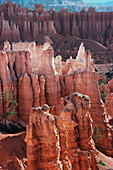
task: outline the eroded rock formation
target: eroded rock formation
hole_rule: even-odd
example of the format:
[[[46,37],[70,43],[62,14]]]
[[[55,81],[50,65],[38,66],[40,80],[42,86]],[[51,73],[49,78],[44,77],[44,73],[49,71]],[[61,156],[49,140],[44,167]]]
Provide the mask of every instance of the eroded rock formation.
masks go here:
[[[92,124],[94,129],[93,138],[96,146],[100,151],[109,156],[113,156],[112,142],[113,142],[111,123],[109,127],[109,118],[104,103],[101,101],[98,84],[98,76],[96,72],[90,52],[85,50],[83,43],[80,46],[76,60],[71,57],[65,62],[61,62],[61,58],[59,55],[54,61],[54,52],[49,43],[46,43],[42,46],[36,46],[34,42],[29,43],[16,43],[12,44],[12,51],[9,44],[5,42],[4,51],[0,51],[1,63],[0,77],[1,81],[1,91],[5,91],[7,90],[11,98],[17,101],[19,105],[17,109],[18,117],[28,123],[29,121],[30,109],[35,106],[39,108],[34,110],[30,117],[30,123],[28,129],[27,139],[28,147],[28,167],[36,169],[36,166],[43,167],[47,166],[49,169],[58,168],[75,167],[79,169],[84,167],[87,169],[89,168],[96,169],[96,160],[92,161],[93,156],[95,160],[95,151],[94,144],[92,140]],[[90,97],[91,102],[90,115],[89,112],[89,99],[85,95]],[[40,139],[39,146],[36,137]],[[38,149],[41,154],[36,154]],[[20,51],[21,44],[24,45]],[[50,112],[47,105],[44,104],[49,104]],[[80,96],[78,93],[84,94]],[[41,126],[39,122],[43,122]],[[49,154],[45,154],[48,150]],[[90,156],[91,160],[87,154],[87,152]],[[0,105],[1,109],[2,111],[2,105]],[[36,155],[38,158],[36,162]],[[65,99],[66,96],[70,96]],[[84,130],[86,133],[82,133]],[[90,159],[92,163],[89,163]],[[15,162],[13,161],[15,167]],[[51,162],[52,159],[54,163]],[[92,117],[93,123],[91,120]],[[45,163],[42,161],[45,160]]]
[[[105,101],[106,106],[108,113],[109,116],[113,117],[113,77],[108,83],[108,85],[110,92],[111,93],[107,94]]]
[[[95,130],[96,126],[100,129],[100,133],[101,137],[97,140],[95,140],[96,146],[103,152],[111,156],[113,155],[112,148],[112,136],[110,131],[108,115],[106,111],[106,110],[105,106],[101,100],[99,91],[98,82],[98,76],[94,69],[94,66],[91,57],[90,52],[86,53],[84,48],[83,45],[81,45],[76,60],[69,59],[62,67],[63,72],[64,71],[63,67],[67,68],[67,73],[66,71],[63,77],[63,81],[61,81],[63,89],[62,88],[64,94],[65,91],[65,96],[69,95],[76,91],[85,95],[88,95],[90,98],[91,102],[91,106],[90,113],[93,120],[93,127]],[[106,136],[108,136],[107,140],[106,141]]]
[[[65,99],[66,105],[60,112],[59,116],[55,115],[54,116],[49,113],[50,108],[46,105],[37,108],[33,108],[30,116],[29,125],[27,129],[27,149],[28,165],[28,169],[46,169],[44,168],[53,169],[77,169],[82,169],[86,170],[90,168],[96,170],[98,167],[96,160],[96,152],[92,138],[92,121],[89,112],[89,106],[90,104],[89,97],[78,93],[75,93]]]
[[[108,115],[111,115],[109,116],[113,117],[113,93],[111,93],[107,95],[105,100],[105,104],[107,109]]]
[[[26,140],[27,144],[28,170],[35,169],[69,169],[69,170],[74,169],[94,170],[98,169],[97,158],[97,149],[107,155],[113,157],[113,115],[112,111],[113,99],[113,78],[108,84],[109,93],[106,98],[105,105],[101,100],[98,83],[98,77],[99,77],[95,71],[95,67],[92,60],[90,51],[86,51],[83,43],[81,44],[77,55],[77,45],[73,42],[73,52],[68,45],[67,41],[71,41],[70,35],[77,36],[77,40],[80,44],[79,38],[87,38],[96,40],[108,46],[107,48],[93,41],[89,40],[87,44],[87,49],[90,43],[92,43],[92,47],[96,48],[101,54],[101,49],[105,52],[109,52],[108,48],[111,48],[113,32],[112,13],[97,13],[92,7],[86,12],[84,8],[81,12],[70,13],[67,9],[56,12],[52,9],[45,12],[42,5],[35,5],[35,10],[22,9],[19,4],[17,8],[11,1],[0,6],[0,34],[1,44],[5,40],[9,40],[9,42],[4,42],[4,46],[0,52],[0,98],[1,96],[1,92],[7,92],[10,97],[10,100],[14,100],[19,104],[17,108],[17,117],[13,121],[20,124],[21,120],[28,123]],[[26,150],[24,141],[25,133],[18,136],[22,139],[18,142],[18,137],[14,135],[14,140],[8,137],[0,140],[1,147],[0,164],[1,167],[9,169],[15,169],[26,168],[26,160],[23,160]],[[76,56],[74,60],[71,56],[66,62],[62,61],[62,56],[57,56],[54,60],[54,52],[53,47],[60,42],[61,49],[64,40],[67,51],[65,52],[69,57],[71,53]],[[3,105],[0,101],[0,120],[3,119]],[[35,45],[41,35],[41,45]],[[44,43],[45,38],[44,34],[48,34],[48,38],[46,35],[46,43]],[[59,48],[57,50],[58,54],[62,54]],[[62,35],[66,35],[66,37],[62,42],[63,37]],[[51,45],[54,41],[58,42],[52,46]],[[4,159],[2,151],[6,154]],[[6,105],[8,105],[9,101],[8,99]],[[13,146],[10,146],[10,140]],[[30,41],[28,42],[19,42],[22,41]],[[8,158],[11,161],[7,162]],[[16,141],[19,145],[19,146],[15,143]]]
[[[71,13],[68,9],[61,9],[60,12],[55,12],[53,8],[48,11],[44,11],[43,5],[38,5],[40,4],[35,5],[35,10],[31,10],[26,8],[21,8],[19,4],[18,7],[10,1],[7,3],[2,4],[4,5],[0,5],[0,9],[1,13],[0,17],[1,19],[0,26],[0,30],[1,40],[9,40],[12,42],[19,42],[20,40],[25,41],[30,41],[37,40],[38,36],[41,34],[49,33],[52,34],[56,33],[61,34],[67,35],[67,34],[76,36],[82,38],[87,38],[96,40],[106,45],[111,48],[110,44],[112,44],[113,42],[112,38],[113,34],[113,26],[112,22],[113,18],[112,16],[112,12],[96,12],[94,8],[89,8],[88,11],[85,11],[85,7],[81,12],[75,12]]]

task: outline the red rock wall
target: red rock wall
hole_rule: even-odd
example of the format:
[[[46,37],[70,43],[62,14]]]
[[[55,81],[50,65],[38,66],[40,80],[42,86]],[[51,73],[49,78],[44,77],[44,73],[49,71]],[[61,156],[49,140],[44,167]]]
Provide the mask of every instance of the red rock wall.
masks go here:
[[[93,39],[102,43],[102,44],[110,46],[113,42],[112,38],[113,34],[113,17],[112,12],[96,12],[94,8],[89,8],[87,12],[86,12],[84,8],[81,12],[74,12],[72,13],[67,10],[60,9],[62,10],[60,12],[56,12],[52,9],[48,11],[44,11],[43,7],[39,5],[38,4],[38,8],[35,8],[35,10],[24,9],[24,10],[18,6],[18,9],[11,1],[8,3],[3,5],[0,9],[1,14],[0,29],[1,40],[9,40],[12,42],[19,42],[20,40],[25,41],[31,41],[36,40],[39,35],[44,33],[48,33],[52,34],[58,32],[56,33],[67,35],[67,34],[72,35],[74,35],[81,38],[86,38]]]
[[[93,122],[93,127],[94,129],[97,127],[99,128],[99,132],[101,132],[97,135],[101,135],[101,137],[95,140],[95,141],[97,148],[106,154],[110,156],[113,156],[112,145],[112,141],[113,141],[111,133],[111,128],[109,125],[108,113],[107,112],[104,104],[101,99],[99,90],[98,81],[98,76],[94,69],[94,66],[91,58],[90,53],[87,54],[82,44],[79,49],[78,54],[76,58],[76,60],[69,59],[62,67],[62,69],[67,66],[67,73],[66,73],[62,76],[61,77],[61,85],[62,89],[61,89],[63,96],[67,96],[73,93],[73,92],[77,92],[81,93],[85,95],[88,95],[91,101],[91,107],[90,112]],[[110,112],[112,115],[112,112],[113,111],[109,110]],[[109,104],[109,109],[111,108],[112,108]],[[63,82],[62,80],[63,78]],[[107,135],[107,139],[106,137]]]
[[[1,86],[1,91],[7,91],[11,95],[10,99],[13,100],[17,101],[19,105],[18,108],[18,114],[21,119],[28,122],[30,111],[30,110],[33,106],[36,107],[47,103],[51,106],[56,105],[58,105],[60,100],[60,84],[59,77],[56,71],[55,72],[53,56],[54,56],[53,50],[52,48],[48,48],[46,49],[46,45],[42,47],[42,52],[41,56],[36,57],[37,59],[39,58],[37,67],[32,71],[35,73],[32,73],[31,62],[32,60],[32,63],[36,55],[36,50],[33,54],[33,58],[31,60],[30,55],[31,54],[27,51],[10,51],[10,47],[6,52],[6,53],[2,51],[0,52],[1,62],[0,72]],[[0,107],[2,111],[2,106],[0,101]],[[37,49],[39,48],[40,50],[40,47],[36,47]],[[5,45],[4,50],[6,49]],[[45,50],[43,50],[44,47],[45,47]],[[1,115],[2,117],[2,112]]]
[[[78,93],[74,93],[69,97],[67,97],[71,99],[66,99],[67,104],[60,112],[60,116],[52,116],[49,112],[49,108],[47,105],[37,108],[33,108],[30,116],[29,125],[27,129],[27,149],[28,165],[28,169],[46,169],[44,168],[53,169],[78,169],[76,170],[82,169],[86,170],[90,168],[96,170],[98,167],[96,160],[96,152],[92,138],[92,121],[89,112],[89,106],[90,102],[88,96],[84,96]]]
[[[108,83],[108,85],[110,92],[111,93],[107,94],[105,101],[106,108],[109,116],[113,117],[113,77]]]
[[[48,104],[51,108],[51,112],[54,116],[55,114],[60,115],[60,111],[63,107],[63,102],[61,97],[64,97],[70,95],[74,92],[79,92],[89,96],[91,100],[91,107],[90,111],[93,122],[93,128],[98,127],[100,131],[100,138],[95,141],[96,145],[101,151],[110,156],[113,156],[111,130],[109,126],[109,122],[105,107],[101,101],[99,92],[98,83],[98,77],[94,69],[94,66],[91,58],[91,54],[86,52],[83,44],[81,44],[76,60],[72,59],[67,60],[66,63],[62,63],[59,59],[58,62],[59,68],[61,69],[58,74],[55,69],[54,60],[54,55],[53,50],[50,45],[47,44],[42,47],[36,47],[37,50],[33,53],[31,49],[31,56],[34,58],[30,58],[30,53],[27,51],[10,51],[6,50],[6,53],[1,51],[0,55],[1,61],[0,63],[2,68],[0,72],[1,86],[2,91],[8,91],[11,95],[11,99],[15,100],[19,103],[18,110],[18,116],[25,121],[28,122],[31,107],[38,107],[44,104]],[[31,69],[31,62],[36,57],[39,63],[36,68]],[[37,55],[38,48],[42,50],[41,57],[39,54]],[[2,111],[2,104],[1,106],[0,106]]]
[[[101,137],[97,140],[95,141],[96,143],[96,145],[99,149],[100,150],[110,156],[112,156],[113,155],[112,148],[112,140],[110,135],[109,137],[110,130],[109,123],[109,119],[108,121],[107,115],[104,104],[103,105],[101,99],[100,101],[100,96],[98,88],[98,81],[96,73],[91,73],[85,72],[85,73],[73,75],[67,76],[65,76],[66,94],[67,96],[75,91],[81,93],[82,93],[89,96],[91,101],[91,106],[90,113],[93,120],[93,127],[98,126],[100,130]],[[108,136],[107,138],[105,137]],[[68,88],[69,87],[71,88]]]
[[[109,116],[113,117],[113,93],[111,93],[107,95],[105,101],[106,108]]]

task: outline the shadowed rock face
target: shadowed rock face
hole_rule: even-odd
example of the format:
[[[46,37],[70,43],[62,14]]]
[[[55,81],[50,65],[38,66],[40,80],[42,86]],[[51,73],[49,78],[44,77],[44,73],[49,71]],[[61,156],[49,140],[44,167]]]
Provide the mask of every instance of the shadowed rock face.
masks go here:
[[[110,90],[109,94],[107,94],[105,101],[106,108],[109,116],[113,117],[113,77],[108,83],[109,90]],[[112,120],[112,119],[111,118],[111,120]],[[111,124],[112,126],[112,123]]]
[[[12,170],[11,169],[11,162],[10,164],[9,162],[13,159],[13,160],[17,166],[17,169],[19,170],[18,166],[19,166],[17,162],[22,162],[18,160],[18,159],[23,160],[21,159],[26,158],[26,142],[25,144],[24,140],[26,133],[24,132],[21,133],[15,134],[4,134],[0,133],[0,158],[1,162],[0,160],[0,165],[3,169],[7,169],[8,167],[8,170]],[[9,163],[10,165],[10,166],[7,167],[8,162]],[[14,167],[12,169],[16,167],[14,165]],[[17,157],[17,160],[16,158]]]
[[[96,152],[92,138],[92,122],[89,111],[90,102],[89,97],[78,93],[75,93],[69,96],[69,100],[66,99],[67,104],[60,112],[60,116],[54,115],[54,116],[49,113],[49,108],[47,105],[37,108],[33,108],[31,112],[29,123],[27,130],[27,149],[28,165],[28,169],[38,169],[36,168],[43,169],[47,168],[50,169],[74,169],[74,168],[78,169],[82,169],[86,170],[90,168],[97,169]]]

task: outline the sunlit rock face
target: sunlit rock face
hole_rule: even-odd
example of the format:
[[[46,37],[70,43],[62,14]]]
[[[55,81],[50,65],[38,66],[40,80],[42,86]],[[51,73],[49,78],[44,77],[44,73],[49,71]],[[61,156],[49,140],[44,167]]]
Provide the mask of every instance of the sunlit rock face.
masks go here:
[[[32,108],[29,123],[27,130],[27,149],[28,165],[28,169],[38,169],[36,168],[43,169],[47,168],[50,169],[70,169],[70,170],[75,168],[80,169],[99,169],[96,160],[96,152],[92,138],[92,120],[90,116],[89,110],[90,102],[89,97],[78,93],[75,93],[63,100],[66,104],[60,112],[59,116],[55,115],[54,116],[50,114],[50,108],[46,105],[36,108]]]
[[[105,107],[101,100],[98,85],[98,76],[95,70],[91,56],[90,52],[85,51],[85,48],[82,42],[80,47],[75,61],[71,56],[66,62],[62,62],[60,56],[54,59],[54,52],[50,44],[46,43],[42,46],[36,46],[34,42],[28,43],[15,43],[11,46],[13,50],[10,50],[10,45],[6,42],[4,45],[4,51],[0,51],[1,63],[0,80],[1,78],[1,91],[8,91],[12,100],[16,100],[19,104],[17,110],[18,114],[17,123],[19,118],[23,120],[28,123],[29,121],[30,109],[33,107],[38,107],[43,105],[48,104],[51,109],[50,113],[53,115],[57,115],[60,116],[60,111],[64,108],[63,102],[63,98],[70,95],[75,92],[81,93],[90,97],[91,103],[90,113],[93,121],[93,129],[98,127],[99,131],[99,136],[98,140],[95,140],[96,146],[99,150],[106,154],[106,155],[113,156],[112,145],[112,130],[109,125],[109,121],[107,112]],[[21,44],[26,50],[21,49],[20,51]],[[40,53],[37,52],[39,48]],[[1,109],[2,111],[2,105],[0,105]],[[2,112],[1,114],[1,120],[2,118]],[[58,72],[56,71],[58,68]]]
[[[91,106],[90,113],[93,120],[93,126],[94,130],[97,126],[99,129],[99,134],[101,137],[96,140],[95,141],[97,147],[103,152],[110,156],[112,156],[113,155],[112,148],[112,138],[111,129],[109,125],[108,113],[107,112],[105,106],[102,101],[101,99],[99,90],[98,85],[98,76],[94,68],[93,61],[92,61],[90,52],[86,52],[84,47],[82,43],[79,49],[77,58],[75,60],[71,58],[67,60],[65,64],[63,63],[61,66],[61,71],[63,72],[63,76],[61,76],[61,90],[62,96],[67,96],[71,94],[75,91],[89,96],[91,101]],[[65,73],[64,71],[65,68]],[[105,137],[108,136],[107,138]]]
[[[27,65],[30,67],[30,63],[31,64],[32,71],[35,75],[39,76],[43,75],[45,78],[46,83],[45,90],[47,101],[48,104],[51,105],[57,105],[59,103],[60,93],[60,86],[58,73],[56,72],[54,64],[54,53],[53,49],[49,43],[44,43],[44,45],[36,46],[35,42],[28,42],[24,43],[20,42],[18,43],[13,43],[12,45],[12,49],[15,51],[20,51],[25,50],[30,52],[31,56],[29,58],[30,62],[29,61]],[[7,50],[6,46],[8,46],[9,46],[6,41],[5,47]]]
[[[42,46],[36,46],[34,42],[28,43],[14,43],[12,46],[13,50],[10,49],[10,46],[8,42],[4,42],[4,51],[0,51],[1,61],[1,73],[0,71],[1,77],[0,75],[1,81],[1,90],[6,91],[10,94],[11,94],[11,100],[16,100],[19,104],[18,110],[19,116],[23,120],[28,122],[30,111],[30,110],[33,106],[36,107],[47,103],[51,106],[56,105],[58,105],[60,101],[60,92],[61,88],[60,85],[59,76],[55,69],[54,62],[54,53],[52,48],[49,43],[46,43]],[[2,109],[2,104],[1,106],[1,111]]]
[[[84,9],[78,13],[71,13],[66,9],[56,13],[52,8],[49,12],[45,12],[42,5],[36,5],[34,11],[26,9],[17,8],[10,0],[9,3],[0,6],[0,34],[1,42],[9,39],[4,44],[3,50],[0,50],[0,96],[2,98],[1,93],[6,91],[11,101],[15,101],[19,104],[17,108],[17,114],[15,120],[10,120],[17,123],[21,120],[28,123],[26,140],[27,144],[27,152],[28,162],[27,166],[28,170],[47,169],[69,170],[74,169],[94,170],[98,169],[97,154],[95,147],[108,156],[113,157],[113,120],[112,116],[113,88],[113,79],[108,84],[109,91],[104,104],[101,99],[98,84],[98,76],[96,72],[90,52],[86,51],[83,43],[80,45],[76,59],[70,57],[66,62],[62,62],[62,56],[57,56],[54,60],[54,51],[49,42],[40,43],[44,45],[35,45],[39,35],[48,33],[51,36],[60,34],[67,35],[67,40],[70,35],[74,35],[83,38],[95,39],[102,43],[105,41],[108,46],[112,41],[112,17],[107,13],[96,13],[92,7],[86,13]],[[9,153],[4,161],[3,155],[1,153],[1,160],[3,159],[6,168],[12,169],[21,167],[22,169],[26,168],[25,164],[19,159],[17,153],[15,159],[12,153],[10,162],[6,163],[9,158]],[[3,120],[3,109],[4,105],[0,101],[0,120]],[[6,101],[6,107],[9,103],[9,100]],[[108,36],[103,37],[107,31]],[[22,159],[25,153],[20,150],[23,155]],[[73,52],[77,53],[77,49]],[[21,42],[23,41],[30,41],[28,42]]]

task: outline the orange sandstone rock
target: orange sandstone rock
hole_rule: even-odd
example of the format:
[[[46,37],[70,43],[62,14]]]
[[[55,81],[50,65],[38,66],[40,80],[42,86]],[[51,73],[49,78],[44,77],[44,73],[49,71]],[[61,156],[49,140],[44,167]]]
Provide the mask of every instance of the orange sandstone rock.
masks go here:
[[[105,101],[106,108],[109,116],[113,116],[113,93],[111,93],[107,95]]]
[[[19,110],[19,114],[20,118],[27,122],[29,121],[29,118],[30,110],[33,105],[33,93],[31,83],[30,77],[27,75],[27,72],[23,77],[21,76],[19,80],[18,88],[18,92],[19,96],[18,95]]]
[[[111,79],[108,83],[109,87],[112,93],[113,91],[113,79]]]
[[[88,97],[78,93],[74,93],[66,99],[67,104],[60,112],[59,116],[54,115],[53,117],[49,112],[49,108],[47,105],[37,108],[32,108],[31,114],[30,116],[29,125],[27,129],[27,149],[28,165],[28,169],[35,169],[39,168],[44,169],[46,168],[51,169],[82,169],[86,170],[92,167],[94,170],[98,168],[96,160],[96,152],[92,138],[92,123],[91,118],[89,112],[89,106],[90,102]]]

